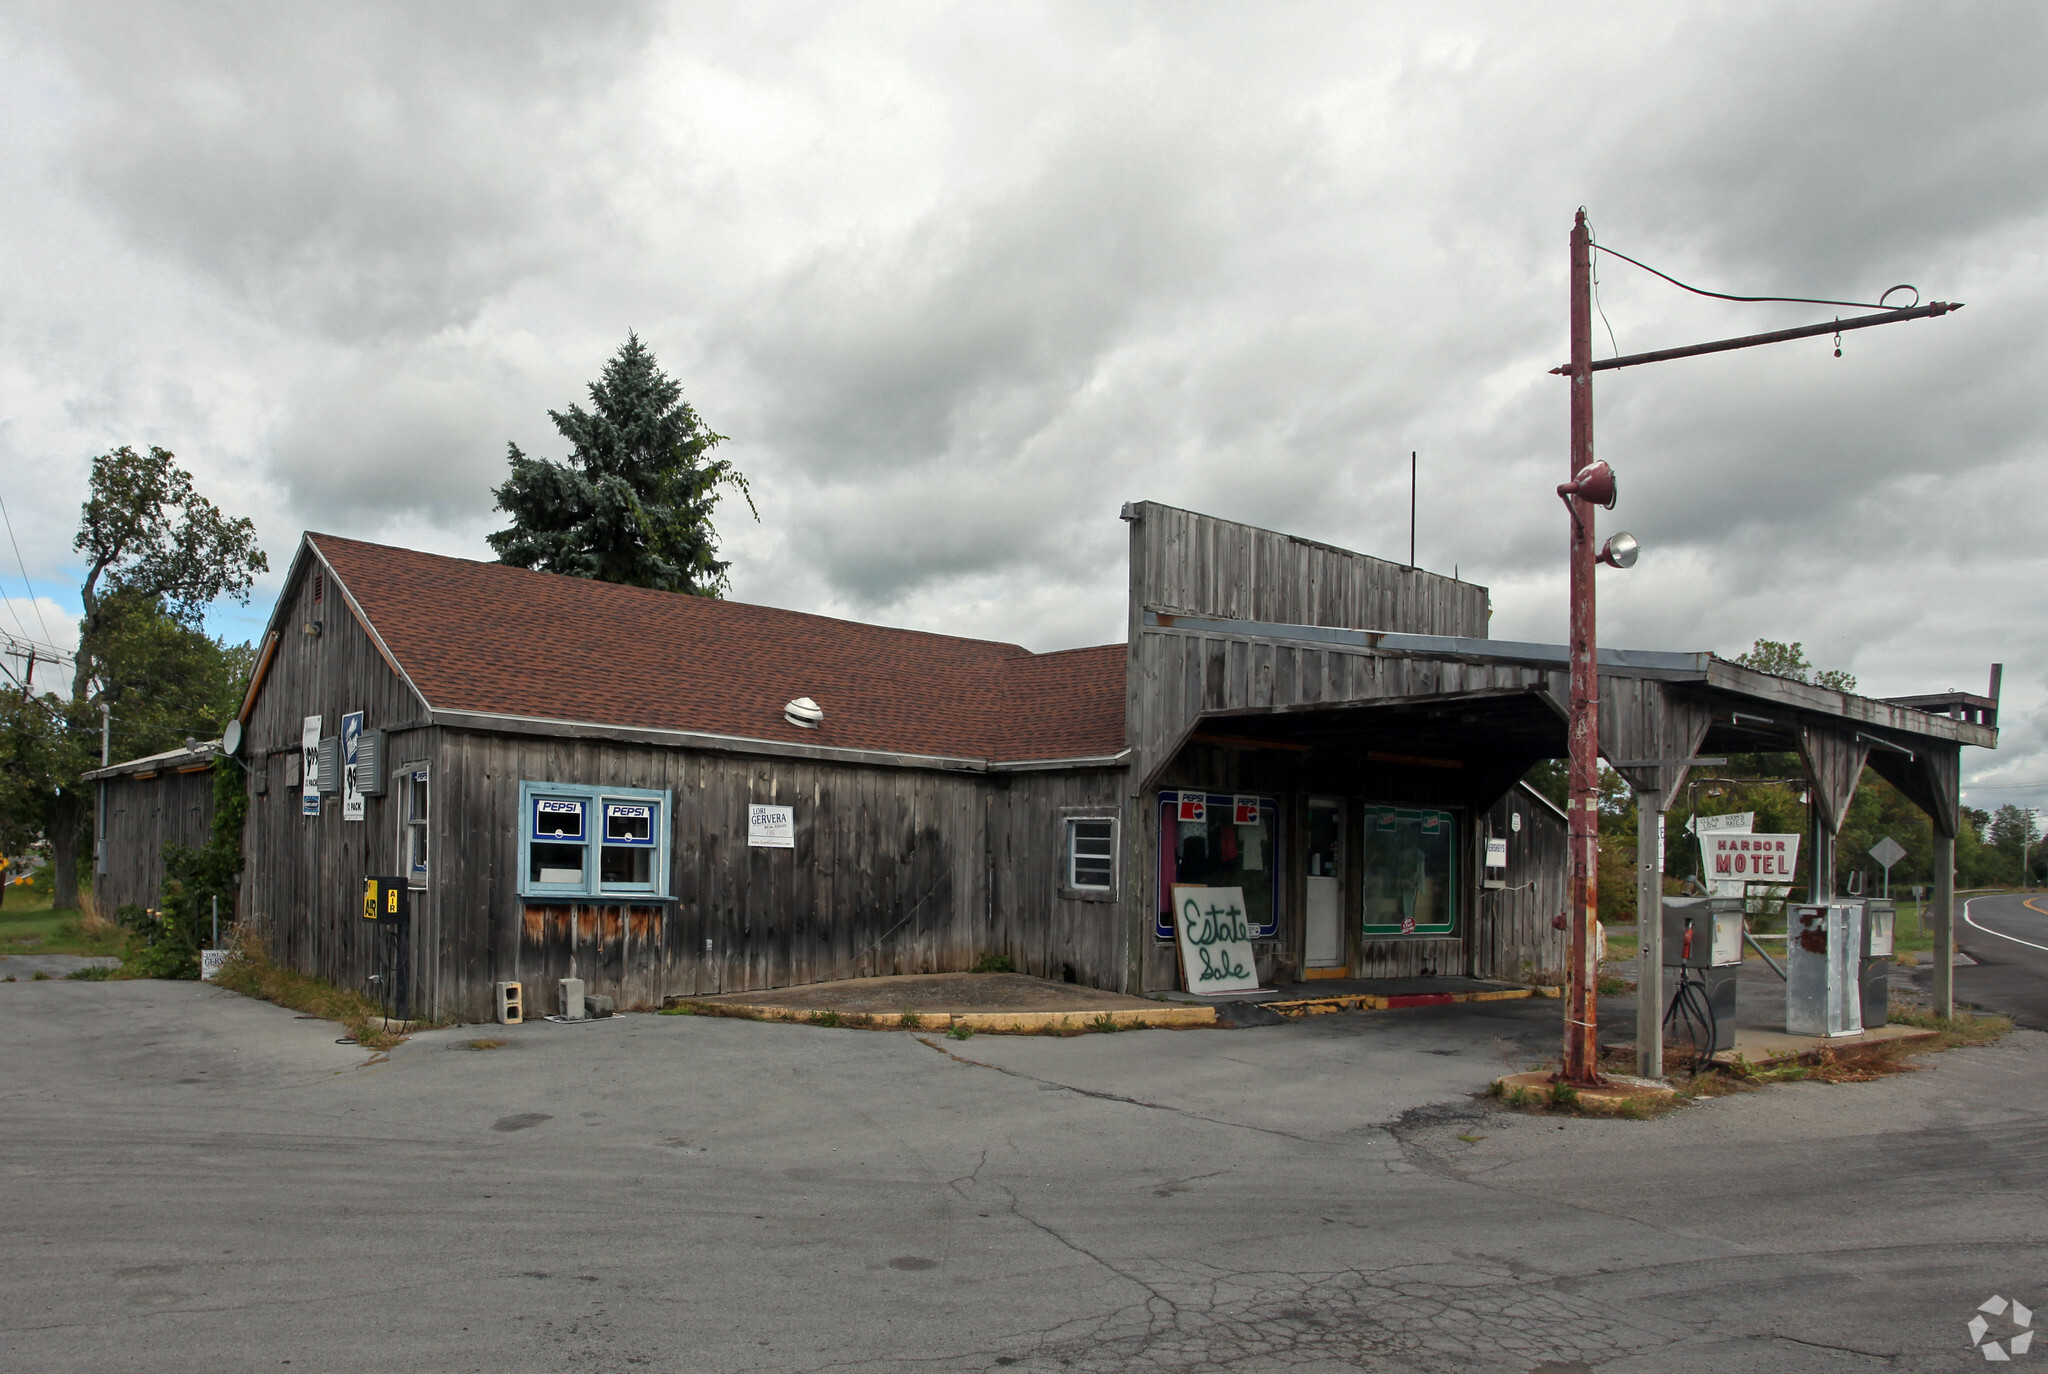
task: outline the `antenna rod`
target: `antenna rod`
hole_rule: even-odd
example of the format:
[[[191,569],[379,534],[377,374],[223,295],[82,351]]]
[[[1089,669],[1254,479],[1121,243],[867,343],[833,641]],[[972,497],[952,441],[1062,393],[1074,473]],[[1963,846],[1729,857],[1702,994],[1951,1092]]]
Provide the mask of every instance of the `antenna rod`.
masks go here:
[[[1409,566],[1412,570],[1415,566],[1416,492],[1417,451],[1411,451],[1411,506],[1410,553]]]

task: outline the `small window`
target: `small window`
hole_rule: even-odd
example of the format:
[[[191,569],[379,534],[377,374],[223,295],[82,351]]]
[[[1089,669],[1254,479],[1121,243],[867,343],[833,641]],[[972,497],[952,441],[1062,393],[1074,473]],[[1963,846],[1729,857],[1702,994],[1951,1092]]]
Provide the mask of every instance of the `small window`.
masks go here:
[[[521,891],[529,895],[665,894],[667,793],[526,782],[521,787],[526,824],[522,840]]]
[[[1066,874],[1068,886],[1076,890],[1109,891],[1114,884],[1115,822],[1110,818],[1077,818],[1066,821]]]
[[[428,880],[429,797],[428,770],[422,766],[404,770],[403,844],[409,884],[414,887],[425,887]]]
[[[653,880],[652,868],[654,853],[656,804],[649,802],[622,802],[608,801],[603,804],[604,829],[601,848],[600,881],[605,889],[649,889]]]

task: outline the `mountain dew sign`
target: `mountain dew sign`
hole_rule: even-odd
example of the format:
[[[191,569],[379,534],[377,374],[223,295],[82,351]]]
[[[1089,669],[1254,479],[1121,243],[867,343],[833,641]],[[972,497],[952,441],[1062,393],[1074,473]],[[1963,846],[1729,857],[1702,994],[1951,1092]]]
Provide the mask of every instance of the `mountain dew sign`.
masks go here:
[[[1259,987],[1249,921],[1242,889],[1177,885],[1172,888],[1176,931],[1187,990],[1199,994],[1251,991]]]

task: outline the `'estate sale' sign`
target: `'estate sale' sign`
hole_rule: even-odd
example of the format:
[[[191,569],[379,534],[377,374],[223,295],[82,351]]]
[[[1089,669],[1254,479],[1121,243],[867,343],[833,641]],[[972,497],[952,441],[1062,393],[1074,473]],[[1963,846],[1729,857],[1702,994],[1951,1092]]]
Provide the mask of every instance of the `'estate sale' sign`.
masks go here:
[[[1709,882],[1747,882],[1788,885],[1795,870],[1801,836],[1794,834],[1737,834],[1708,832],[1700,836],[1704,870]]]
[[[1175,885],[1173,892],[1177,940],[1188,990],[1200,994],[1258,990],[1259,983],[1242,888],[1216,888]]]
[[[748,820],[748,843],[750,847],[794,849],[794,831],[793,808],[785,806],[750,805]]]

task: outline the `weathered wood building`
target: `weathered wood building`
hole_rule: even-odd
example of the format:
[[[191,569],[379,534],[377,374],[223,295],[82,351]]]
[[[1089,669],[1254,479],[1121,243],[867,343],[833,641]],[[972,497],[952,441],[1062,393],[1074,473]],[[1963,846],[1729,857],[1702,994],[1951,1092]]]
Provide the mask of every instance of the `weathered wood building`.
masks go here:
[[[308,534],[291,568],[240,717],[252,797],[243,912],[266,928],[280,960],[353,986],[378,965],[377,933],[358,917],[364,876],[405,874],[416,892],[410,975],[419,1011],[482,1018],[495,980],[524,981],[537,1002],[571,974],[632,1007],[678,995],[889,973],[960,970],[993,953],[1032,973],[1129,991],[1170,989],[1177,979],[1166,909],[1173,883],[1243,887],[1263,958],[1313,977],[1448,973],[1512,979],[1560,973],[1566,849],[1562,815],[1517,782],[1534,761],[1564,753],[1565,651],[1488,640],[1485,588],[1282,534],[1143,502],[1125,508],[1131,551],[1127,642],[1056,653],[615,586]],[[1703,740],[1756,750],[1783,736],[1833,775],[1877,746],[1933,804],[1960,743],[1989,743],[1984,726],[1754,674],[1705,654],[1602,654],[1610,757],[1636,785],[1669,794]],[[355,783],[337,776],[357,735]]]
[[[149,909],[158,906],[164,872],[162,852],[168,842],[198,850],[208,842],[215,808],[213,770],[220,761],[220,742],[215,740],[120,763],[84,774],[81,779],[96,788],[93,900],[99,913],[110,920],[124,904]]]

